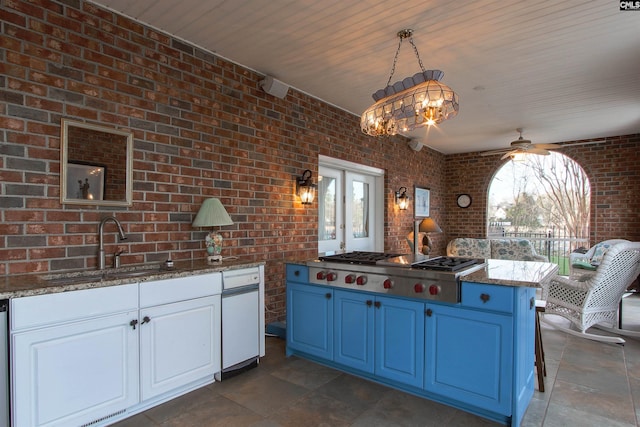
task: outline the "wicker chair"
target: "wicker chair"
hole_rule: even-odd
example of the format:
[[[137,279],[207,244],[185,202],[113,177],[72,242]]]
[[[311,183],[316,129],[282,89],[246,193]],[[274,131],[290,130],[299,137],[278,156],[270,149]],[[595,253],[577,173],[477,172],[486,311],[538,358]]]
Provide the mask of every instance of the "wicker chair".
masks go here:
[[[623,344],[624,338],[587,333],[586,330],[593,326],[615,334],[636,337],[640,337],[640,332],[628,331],[619,328],[618,319],[618,311],[621,300],[628,286],[633,282],[640,272],[640,242],[616,243],[608,249],[594,273],[584,280],[574,280],[570,278],[559,276],[552,279],[549,284],[546,305],[545,318],[550,315],[559,315],[571,321],[570,327],[564,327],[544,319],[544,323],[573,335],[599,341]]]
[[[595,273],[575,266],[577,261],[583,261],[589,264],[592,262],[598,247],[602,247],[607,248],[615,244],[622,243],[628,243],[630,240],[620,239],[612,239],[603,241],[591,247],[585,254],[577,253],[571,253],[569,256],[569,277],[576,280],[584,280]]]

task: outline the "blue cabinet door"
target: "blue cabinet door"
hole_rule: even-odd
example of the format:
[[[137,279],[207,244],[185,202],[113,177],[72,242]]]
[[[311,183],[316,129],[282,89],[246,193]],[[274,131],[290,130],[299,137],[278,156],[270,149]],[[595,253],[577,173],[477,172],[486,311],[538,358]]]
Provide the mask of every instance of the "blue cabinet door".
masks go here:
[[[375,316],[375,375],[420,388],[423,386],[424,368],[424,302],[413,301],[384,297],[377,297],[374,304]]]
[[[336,290],[334,296],[335,329],[334,350],[334,361],[346,366],[370,373],[374,372],[374,296],[365,293]]]
[[[287,282],[287,325],[286,332],[288,349],[296,350],[329,360],[333,360],[333,327],[334,323],[333,304],[333,290],[325,287],[289,282]]]
[[[484,312],[472,309],[428,304],[425,318],[426,346],[425,389],[432,392],[491,411],[508,416],[511,416],[511,396],[513,372],[513,329],[511,316]]]

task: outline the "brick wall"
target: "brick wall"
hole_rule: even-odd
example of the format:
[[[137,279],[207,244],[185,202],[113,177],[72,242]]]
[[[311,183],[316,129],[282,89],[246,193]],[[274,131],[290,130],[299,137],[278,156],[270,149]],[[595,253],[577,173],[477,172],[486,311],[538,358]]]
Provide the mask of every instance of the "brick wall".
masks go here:
[[[132,264],[164,261],[170,253],[173,259],[202,258],[204,230],[193,229],[191,223],[204,197],[220,197],[235,223],[221,229],[225,242],[225,253],[247,261],[266,261],[267,322],[284,317],[284,261],[314,258],[317,246],[317,206],[305,207],[295,198],[295,178],[310,168],[316,177],[319,154],[385,169],[385,251],[408,252],[405,236],[412,228],[412,210],[399,211],[394,203],[394,192],[401,187],[421,186],[431,188],[431,214],[446,232],[433,235],[435,254],[442,254],[449,238],[459,235],[481,235],[484,228],[484,200],[489,181],[500,162],[472,154],[445,156],[426,147],[417,153],[410,149],[403,138],[374,139],[359,132],[359,118],[292,89],[283,101],[265,93],[257,86],[263,76],[152,29],[80,0],[60,2],[45,0],[24,1],[8,0],[1,2],[0,77],[0,275],[96,267],[97,227],[102,217],[114,214],[122,223],[130,239],[120,245],[115,239],[116,231],[107,226],[107,254],[119,246],[128,248],[122,264]],[[93,208],[60,204],[60,121],[62,117],[130,130],[134,133],[134,204],[128,208]],[[638,178],[633,167],[623,170],[622,161],[637,166],[638,137],[614,139],[603,151],[584,150],[585,169],[598,176],[597,234],[638,232],[637,199],[620,199],[638,195]],[[455,194],[468,191],[475,198],[471,209],[462,211],[455,207]]]
[[[579,163],[589,178],[591,186],[591,208],[590,243],[615,238],[623,238],[634,241],[640,241],[640,174],[638,166],[640,162],[640,134],[579,141],[568,141],[567,144],[576,143],[574,147],[563,148],[561,152]],[[487,204],[487,197],[492,178],[505,162],[498,156],[480,157],[476,152],[446,156],[446,182],[450,184],[446,190],[447,221],[445,225],[448,240],[458,237],[482,237],[486,236]],[[461,193],[472,194],[473,202],[469,209],[461,209],[456,207],[456,196]],[[591,145],[581,143],[605,140],[605,142]]]
[[[235,223],[221,229],[225,242],[225,253],[249,261],[266,261],[267,322],[284,316],[284,260],[314,258],[317,252],[317,206],[305,207],[295,197],[295,178],[310,168],[316,177],[319,154],[385,169],[385,250],[408,251],[404,237],[412,228],[411,211],[398,212],[392,194],[401,186],[431,186],[435,216],[443,214],[438,207],[443,195],[444,156],[426,148],[415,154],[403,138],[373,139],[359,132],[359,118],[292,89],[284,101],[266,94],[257,86],[263,76],[217,57],[212,54],[83,1],[6,1],[1,4],[0,73],[0,216],[0,275],[96,267],[97,226],[102,217],[114,214],[123,224],[129,240],[117,243],[115,229],[106,226],[106,253],[112,253],[116,246],[128,248],[122,264],[164,261],[170,253],[173,259],[202,258],[204,232],[190,225],[204,197],[220,197]],[[131,208],[95,208],[60,204],[60,121],[63,117],[132,131],[134,135],[134,198]]]

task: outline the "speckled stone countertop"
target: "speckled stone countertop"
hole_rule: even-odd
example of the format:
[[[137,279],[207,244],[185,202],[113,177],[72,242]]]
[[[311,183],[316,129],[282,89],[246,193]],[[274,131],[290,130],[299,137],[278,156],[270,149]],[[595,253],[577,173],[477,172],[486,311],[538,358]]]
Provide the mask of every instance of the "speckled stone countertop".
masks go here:
[[[189,276],[264,265],[264,262],[228,261],[208,264],[205,258],[197,260],[174,261],[174,267],[170,270],[159,264],[153,264],[133,266],[127,266],[117,269],[108,268],[104,270],[83,270],[60,273],[48,273],[0,276],[0,299],[5,299],[94,288],[119,285],[147,281]]]
[[[558,265],[552,263],[529,261],[515,261],[491,259],[486,259],[487,265],[483,268],[469,274],[461,277],[462,281],[478,283],[512,286],[540,287],[558,273]]]

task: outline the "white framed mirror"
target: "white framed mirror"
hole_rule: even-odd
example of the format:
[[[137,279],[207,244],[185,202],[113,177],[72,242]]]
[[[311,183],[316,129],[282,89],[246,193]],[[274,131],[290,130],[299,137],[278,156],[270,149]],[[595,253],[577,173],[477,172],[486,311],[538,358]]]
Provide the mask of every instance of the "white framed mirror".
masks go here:
[[[61,144],[60,199],[62,204],[90,205],[99,206],[131,206],[132,202],[133,133],[129,131],[85,123],[68,119],[61,119]]]

